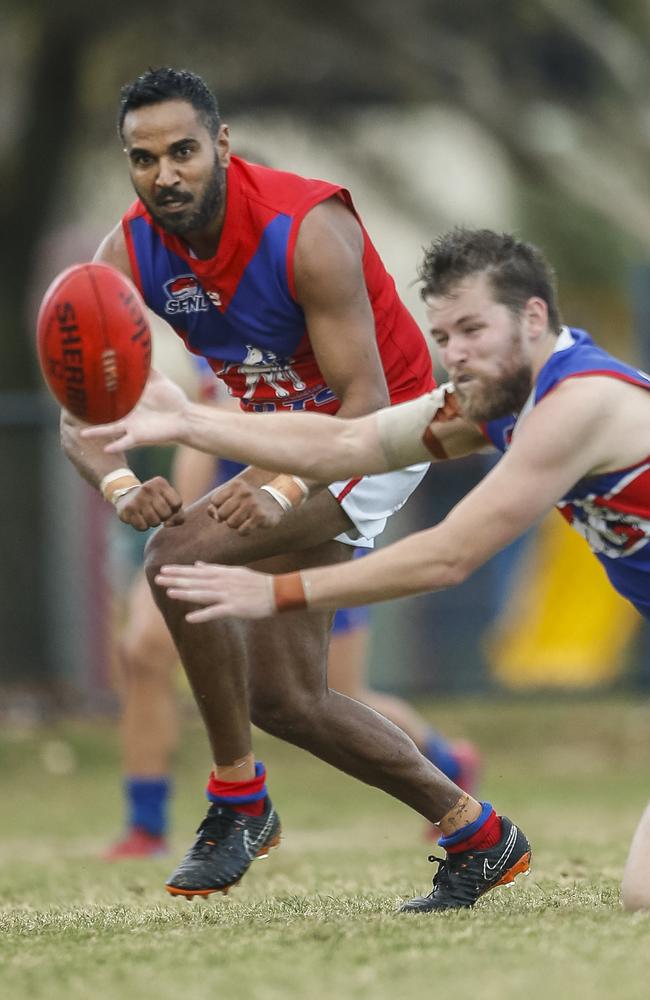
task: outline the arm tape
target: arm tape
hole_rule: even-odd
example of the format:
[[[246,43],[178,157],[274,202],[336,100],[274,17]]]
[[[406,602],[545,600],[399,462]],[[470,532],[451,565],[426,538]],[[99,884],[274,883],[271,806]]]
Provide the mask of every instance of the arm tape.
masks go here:
[[[99,484],[99,490],[104,498],[114,504],[122,496],[127,492],[142,484],[140,480],[130,468],[120,468],[109,473],[103,477]]]
[[[309,487],[299,476],[281,474],[273,479],[268,483],[263,485],[259,488],[265,491],[275,499],[286,512],[301,506],[309,498]]]
[[[400,468],[413,463],[433,458],[442,459],[448,457],[442,445],[431,429],[431,424],[438,420],[444,421],[458,415],[451,395],[453,388],[452,383],[445,383],[430,393],[409,402],[380,410],[377,414],[380,440],[389,469]]]

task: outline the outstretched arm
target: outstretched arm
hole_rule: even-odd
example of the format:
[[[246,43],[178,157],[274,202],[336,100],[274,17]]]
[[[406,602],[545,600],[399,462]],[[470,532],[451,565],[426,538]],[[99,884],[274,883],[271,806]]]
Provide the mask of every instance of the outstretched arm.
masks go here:
[[[477,428],[456,417],[447,386],[412,401],[357,418],[342,418],[319,414],[247,414],[191,403],[177,386],[159,373],[153,372],[140,402],[131,414],[120,421],[83,430],[83,438],[109,442],[104,448],[110,455],[143,445],[179,443],[227,458],[275,471],[291,473],[322,482],[387,471],[441,456],[440,447],[449,458],[477,451],[485,443]]]
[[[292,473],[321,484],[362,474],[379,473],[433,457],[422,437],[441,404],[439,397],[407,403],[379,419],[370,416],[388,403],[388,394],[377,343],[374,319],[363,272],[364,236],[357,219],[342,202],[335,197],[312,208],[301,224],[295,250],[295,292],[305,316],[310,342],[324,380],[340,402],[339,420],[316,414],[215,415],[201,406],[179,405],[177,400],[168,407],[163,397],[168,391],[160,381],[151,382],[139,407],[123,421],[88,433],[87,437],[116,436],[116,441],[107,451],[123,449],[136,445],[176,441],[225,457],[284,473]],[[484,444],[477,430],[465,425],[456,427],[457,440],[448,455],[466,453]],[[394,425],[406,422],[408,433],[400,433],[397,449],[392,441]]]
[[[600,410],[598,395],[582,383],[545,399],[526,419],[509,453],[439,524],[396,543],[363,560],[274,577],[241,568],[204,565],[164,567],[157,582],[169,588],[170,596],[207,606],[188,615],[188,620],[197,622],[226,616],[263,617],[296,607],[327,609],[376,602],[445,588],[460,583],[503,547],[527,529],[579,480],[602,462],[601,446],[605,416]]]

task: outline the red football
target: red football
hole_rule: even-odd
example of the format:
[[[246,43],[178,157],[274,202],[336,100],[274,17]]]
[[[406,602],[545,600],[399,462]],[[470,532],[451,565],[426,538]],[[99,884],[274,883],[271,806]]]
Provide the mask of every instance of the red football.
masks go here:
[[[85,263],[68,268],[53,281],[46,292],[40,308],[37,324],[38,355],[43,374],[50,390],[59,403],[74,416],[87,423],[96,424],[114,421],[126,415],[138,402],[150,371],[151,355],[151,331],[145,307],[140,295],[130,280],[118,270],[104,263]]]

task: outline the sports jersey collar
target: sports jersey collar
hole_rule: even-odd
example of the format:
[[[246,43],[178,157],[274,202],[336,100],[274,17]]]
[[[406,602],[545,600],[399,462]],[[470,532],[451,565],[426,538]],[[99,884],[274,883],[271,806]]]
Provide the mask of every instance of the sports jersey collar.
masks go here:
[[[562,325],[551,356],[566,350],[572,347],[576,342],[568,326]],[[533,408],[536,400],[537,383],[540,375],[533,386],[529,395],[515,422],[512,433],[513,440],[522,421]],[[545,364],[548,364],[549,358]]]
[[[553,352],[554,354],[567,349],[574,345],[576,341],[569,328],[565,325],[560,327],[560,332],[557,338],[557,342]]]

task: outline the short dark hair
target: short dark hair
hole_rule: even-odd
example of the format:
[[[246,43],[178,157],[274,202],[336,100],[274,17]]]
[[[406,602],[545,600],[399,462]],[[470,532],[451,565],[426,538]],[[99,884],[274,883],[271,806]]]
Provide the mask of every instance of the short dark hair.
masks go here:
[[[126,114],[130,111],[145,106],[173,100],[186,101],[195,109],[203,123],[213,137],[218,134],[221,123],[217,101],[214,95],[201,77],[190,71],[164,67],[155,69],[151,68],[141,75],[134,81],[121,88],[118,118],[118,131],[121,139],[123,135],[123,125]]]
[[[460,281],[469,276],[485,271],[497,301],[516,312],[520,312],[529,298],[538,297],[547,302],[549,325],[558,334],[561,324],[554,271],[542,252],[538,248],[507,233],[498,233],[488,229],[472,229],[458,227],[436,239],[425,251],[424,258],[418,270],[419,277],[423,284],[421,294],[423,298],[449,295]]]

